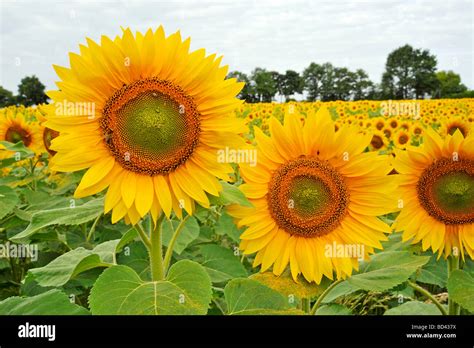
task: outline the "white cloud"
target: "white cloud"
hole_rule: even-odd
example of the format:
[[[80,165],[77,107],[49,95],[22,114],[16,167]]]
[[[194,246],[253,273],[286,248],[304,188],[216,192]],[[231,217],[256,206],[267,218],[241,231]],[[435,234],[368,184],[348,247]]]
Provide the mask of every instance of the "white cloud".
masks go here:
[[[84,43],[86,36],[98,41],[101,35],[114,36],[121,33],[120,26],[130,26],[133,30],[143,30],[163,24],[168,34],[180,28],[183,36],[192,36],[192,48],[206,47],[207,51],[224,55],[224,62],[230,65],[230,69],[248,72],[257,66],[280,71],[291,69],[302,71],[311,61],[322,62],[328,61],[354,69],[359,68],[366,70],[374,81],[378,82],[383,71],[386,57],[389,52],[406,43],[428,49],[437,56],[439,69],[450,69],[460,73],[463,81],[469,88],[474,88],[473,37],[474,4],[472,0],[398,1],[281,1],[140,1],[77,1],[67,2],[51,0],[45,3],[31,0],[5,0],[0,5],[1,30],[0,51],[0,84],[15,92],[20,79],[27,75],[35,74],[50,88],[54,88],[55,74],[51,64],[68,65],[68,51],[78,52],[78,44]],[[22,63],[17,67],[18,57]]]

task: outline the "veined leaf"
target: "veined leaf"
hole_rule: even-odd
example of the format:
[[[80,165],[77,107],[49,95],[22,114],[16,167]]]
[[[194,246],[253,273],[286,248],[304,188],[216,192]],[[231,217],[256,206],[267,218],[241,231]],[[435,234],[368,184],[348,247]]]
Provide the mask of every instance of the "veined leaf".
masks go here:
[[[121,265],[112,267],[103,272],[96,282],[91,291],[89,301],[92,313],[98,315],[109,315],[113,314],[128,315],[157,315],[198,314],[203,315],[207,313],[212,294],[210,278],[204,269],[198,263],[188,260],[183,260],[172,265],[166,279],[162,281],[143,281],[134,270],[129,267]]]
[[[471,274],[466,272],[462,270],[454,270],[451,274],[448,281],[447,287],[450,298],[464,308],[471,312],[474,312],[474,278]]]
[[[1,219],[11,212],[12,212],[15,207],[19,202],[19,199],[15,191],[11,188],[7,186],[0,186],[0,219]]]

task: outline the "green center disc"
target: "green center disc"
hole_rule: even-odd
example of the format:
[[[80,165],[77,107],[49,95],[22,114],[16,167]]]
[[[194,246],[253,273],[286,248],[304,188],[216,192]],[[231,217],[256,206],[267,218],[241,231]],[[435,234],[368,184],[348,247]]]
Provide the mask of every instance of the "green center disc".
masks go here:
[[[454,172],[446,174],[438,179],[434,184],[433,188],[434,198],[439,206],[448,213],[459,214],[474,213],[474,177],[464,172]]]
[[[134,152],[156,159],[168,156],[185,145],[186,123],[184,115],[180,111],[180,106],[168,96],[159,92],[147,91],[126,103],[118,112],[120,116],[117,121],[117,125],[124,143]]]
[[[6,141],[13,143],[17,143],[21,141],[23,141],[24,145],[26,146],[30,145],[31,141],[31,139],[29,135],[26,130],[20,128],[14,127],[10,127],[9,129],[8,127],[5,137]]]
[[[324,212],[330,200],[330,192],[327,186],[321,181],[313,177],[296,177],[291,184],[289,188],[289,199],[293,200],[294,210],[299,216],[305,219],[311,218]]]

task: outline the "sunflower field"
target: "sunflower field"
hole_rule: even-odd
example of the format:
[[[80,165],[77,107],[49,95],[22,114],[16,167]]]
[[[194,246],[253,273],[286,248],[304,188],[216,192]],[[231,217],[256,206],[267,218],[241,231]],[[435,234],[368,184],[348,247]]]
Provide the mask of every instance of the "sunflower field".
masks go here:
[[[129,28],[113,39],[103,36],[99,43],[88,39],[78,53],[70,53],[70,67],[53,66],[58,76],[57,90],[47,92],[52,103],[32,107],[12,106],[0,110],[0,315],[65,315],[181,315],[269,315],[466,315],[474,313],[474,99],[458,99],[265,103],[245,104],[236,97],[244,85],[227,77],[228,69],[216,55],[208,55],[204,49],[189,52],[190,39],[183,40],[179,32],[167,36],[162,27],[135,35]]]

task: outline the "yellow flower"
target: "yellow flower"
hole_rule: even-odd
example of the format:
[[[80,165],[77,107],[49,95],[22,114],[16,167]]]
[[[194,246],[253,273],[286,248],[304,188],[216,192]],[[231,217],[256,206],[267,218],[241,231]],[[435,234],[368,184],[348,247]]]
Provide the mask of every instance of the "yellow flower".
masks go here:
[[[166,37],[162,27],[153,32],[150,28],[145,34],[138,33],[134,36],[129,29],[123,30],[123,35],[112,40],[103,35],[99,44],[87,38],[87,46],[80,45],[80,54],[70,53],[70,68],[54,66],[61,80],[57,84],[60,90],[47,92],[55,103],[48,109],[46,127],[61,133],[52,142],[51,149],[57,152],[51,160],[52,169],[65,172],[88,169],[75,193],[76,198],[95,194],[107,188],[104,212],[112,211],[112,223],[124,218],[126,222],[134,224],[149,212],[155,221],[162,210],[168,217],[173,210],[178,217],[182,217],[182,208],[192,215],[195,202],[205,207],[209,206],[208,194],[217,195],[222,188],[217,179],[229,180],[233,170],[229,163],[218,163],[217,150],[228,146],[236,149],[243,141],[238,134],[246,131],[243,121],[229,115],[242,103],[236,97],[243,85],[234,79],[225,79],[229,68],[220,66],[222,57],[208,56],[203,48],[189,53],[190,39],[182,40],[179,31]]]
[[[43,149],[42,142],[42,128],[36,120],[32,118],[29,112],[26,108],[13,106],[2,110],[0,113],[0,141],[6,141],[12,143],[16,143],[22,141],[24,145],[33,151],[37,154],[41,153]],[[5,151],[3,145],[0,145],[0,158],[5,158],[12,155],[12,151]]]
[[[230,214],[236,218],[239,226],[248,226],[241,236],[241,248],[245,254],[256,253],[254,266],[261,265],[262,272],[273,266],[274,275],[280,275],[289,263],[294,280],[300,272],[309,281],[320,283],[323,275],[333,280],[334,270],[338,279],[351,275],[353,269],[358,267],[357,256],[333,253],[334,249],[354,246],[363,252],[360,258],[365,258],[377,248],[382,249],[381,241],[386,240],[386,234],[392,229],[377,217],[397,209],[395,200],[396,176],[387,176],[391,169],[387,156],[381,156],[373,152],[364,152],[372,138],[371,134],[361,134],[357,128],[344,126],[335,132],[334,123],[326,108],[321,108],[317,113],[309,112],[303,126],[297,113],[286,113],[283,125],[273,117],[270,122],[271,137],[266,136],[260,129],[255,128],[255,137],[258,153],[258,164],[253,167],[249,164],[240,164],[241,174],[245,182],[240,188],[253,204],[254,208],[232,206],[228,208]]]
[[[408,147],[406,151],[396,150],[396,155],[393,165],[400,174],[400,191],[405,205],[396,221],[397,229],[403,231],[403,240],[410,240],[414,243],[422,242],[423,250],[431,249],[446,257],[453,253],[464,256],[464,250],[474,259],[474,136],[464,138],[461,132],[457,131],[443,140],[432,128],[428,127],[424,132],[424,143],[419,147]]]
[[[410,133],[406,130],[401,128],[394,136],[394,142],[396,147],[402,149],[403,149],[410,145],[411,138],[410,137]]]

